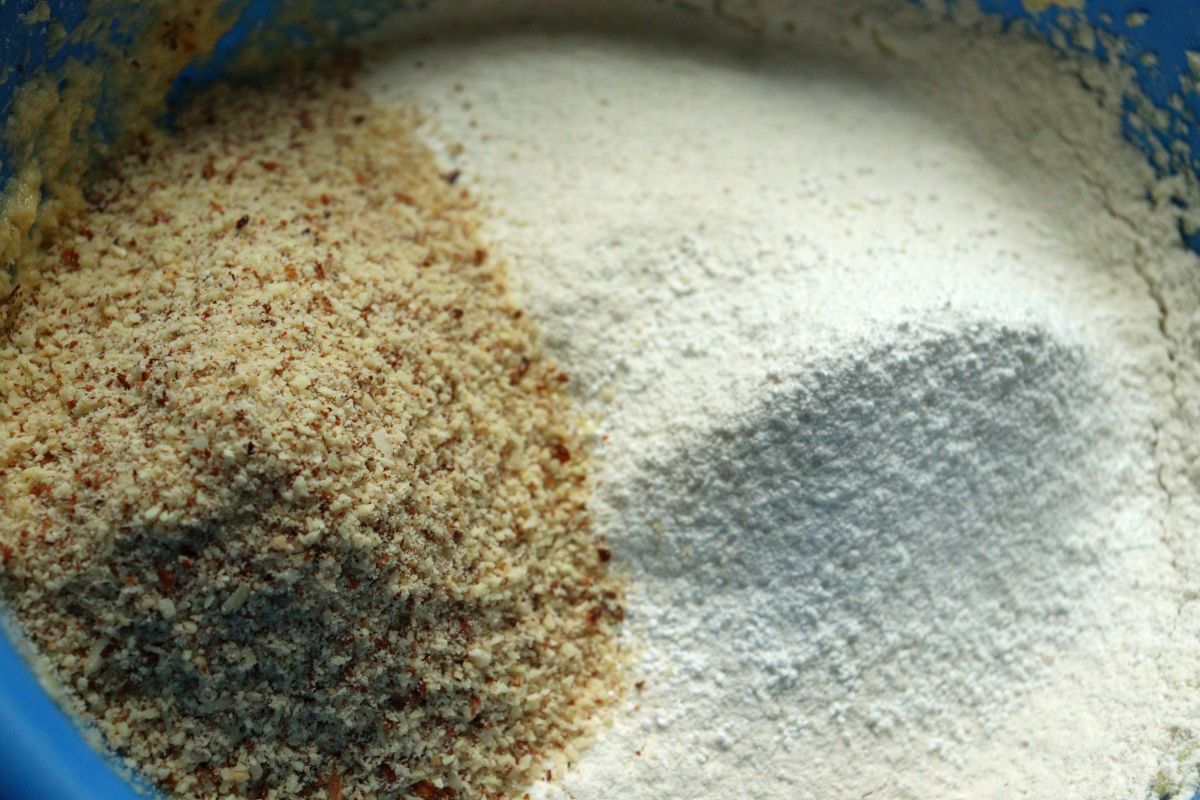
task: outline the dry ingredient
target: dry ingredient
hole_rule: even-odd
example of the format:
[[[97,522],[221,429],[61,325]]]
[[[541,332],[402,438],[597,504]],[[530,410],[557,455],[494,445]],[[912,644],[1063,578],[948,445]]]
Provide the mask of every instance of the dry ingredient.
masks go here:
[[[508,215],[495,234],[515,256],[517,283],[582,401],[599,416],[597,517],[618,561],[633,573],[629,629],[644,648],[635,691],[618,721],[547,794],[580,800],[745,797],[781,800],[838,798],[1188,797],[1196,776],[1196,663],[1200,663],[1195,530],[1196,257],[1180,246],[1171,192],[1120,137],[1120,69],[1055,57],[1045,47],[960,10],[955,22],[884,0],[841,3],[724,3],[708,18],[635,3],[557,4],[539,22],[474,36],[446,32],[434,9],[401,25],[421,46],[396,54],[384,48],[366,84],[373,93],[426,106],[446,155]],[[473,3],[483,14],[512,4]]]
[[[94,156],[147,129],[162,110],[174,77],[184,66],[208,53],[236,19],[235,5],[205,0],[153,0],[133,4],[120,0],[90,0],[84,13],[59,19],[44,0],[22,17],[26,26],[42,29],[47,64],[37,68],[28,63],[0,65],[0,83],[16,75],[24,76],[14,91],[0,130],[7,176],[0,199],[0,325],[6,320],[11,294],[30,290],[37,277],[29,263],[32,250],[52,236],[62,219],[80,206],[82,180]]]
[[[178,121],[179,135],[152,134],[88,188],[88,205],[40,257],[41,282],[19,307],[0,349],[0,572],[6,601],[63,686],[68,701],[139,774],[178,797],[506,798],[567,756],[617,694],[620,656],[612,631],[622,616],[621,591],[589,526],[588,456],[564,398],[565,375],[542,355],[531,323],[509,298],[505,267],[479,238],[474,200],[413,136],[409,114],[377,108],[351,88],[281,77],[266,91],[225,89],[197,100]]]
[[[1139,103],[1119,69],[1050,57],[1042,47],[972,18],[970,3],[953,3],[954,24],[890,0],[820,3],[756,0],[680,4],[462,1],[401,17],[404,36],[437,29],[443,17],[554,17],[557,27],[656,30],[657,42],[505,36],[414,50],[377,74],[375,90],[412,92],[435,107],[454,167],[442,179],[490,185],[517,225],[498,229],[522,258],[525,292],[581,398],[602,415],[600,514],[617,558],[638,577],[632,610],[645,655],[627,715],[577,765],[561,791],[576,798],[763,797],[1190,796],[1200,738],[1197,494],[1198,302],[1194,257],[1179,248],[1172,198],[1189,197],[1187,180],[1157,177],[1118,139],[1118,108]],[[21,105],[52,133],[87,128],[87,110],[50,80]],[[163,627],[181,616],[174,569],[113,592],[143,606],[150,586]],[[247,739],[247,762],[200,774],[236,793],[255,780],[264,749]],[[210,599],[234,620],[263,600],[253,583],[232,578]],[[365,784],[353,767],[324,774],[306,764],[316,796],[347,796]],[[221,223],[235,236],[262,236],[261,212],[230,210]],[[33,221],[38,174],[9,193],[22,226]],[[119,648],[112,642],[68,655],[98,673]],[[217,659],[253,673],[261,653],[248,644]],[[55,251],[64,275],[94,252],[83,246]],[[171,508],[148,508],[146,531],[177,524]],[[241,709],[209,697],[197,707],[227,722]],[[446,794],[431,777],[404,789],[422,799]],[[691,19],[688,48],[666,43],[683,16]],[[145,719],[117,717],[106,729],[147,731]],[[561,442],[550,453],[575,464],[579,446]],[[122,370],[104,388],[145,386]],[[387,762],[369,780],[408,779]],[[1083,25],[1058,44],[1097,40]],[[762,48],[766,39],[802,56],[781,58]],[[1160,163],[1187,163],[1187,153],[1159,151]],[[391,436],[358,444],[396,452]]]

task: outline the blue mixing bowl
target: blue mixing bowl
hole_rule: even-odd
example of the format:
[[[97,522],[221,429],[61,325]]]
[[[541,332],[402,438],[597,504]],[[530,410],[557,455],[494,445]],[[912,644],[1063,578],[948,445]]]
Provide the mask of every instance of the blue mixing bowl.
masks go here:
[[[1089,0],[1080,8],[1050,7],[1034,13],[1019,0],[979,0],[980,7],[1011,25],[1020,25],[1044,38],[1049,46],[1060,49],[1080,47],[1070,33],[1081,20],[1128,43],[1122,55],[1135,72],[1141,94],[1127,98],[1122,109],[1125,134],[1160,170],[1200,172],[1200,97],[1194,87],[1200,68],[1189,61],[1189,53],[1200,53],[1200,3],[1195,0]],[[0,800],[134,800],[139,794],[92,747],[43,689],[13,644],[0,632]],[[0,8],[0,73],[9,75],[0,81],[0,117],[8,116],[19,80],[44,66],[52,68],[73,56],[89,57],[87,45],[55,48],[49,22],[29,24],[22,17],[37,5],[37,0],[11,0]],[[247,43],[277,28],[284,5],[292,12],[306,0],[231,0],[230,13],[239,15],[236,23],[218,45],[213,57],[182,72],[178,84],[213,81]],[[315,14],[348,35],[384,13],[384,3],[359,0],[353,18],[344,15],[345,4],[308,0]],[[88,0],[48,0],[54,17],[68,32],[83,21]],[[1165,111],[1164,123],[1152,128],[1138,122],[1147,103]],[[1192,156],[1163,157],[1179,139],[1186,141]],[[1200,233],[1180,231],[1188,245],[1200,252]],[[1102,39],[1088,45],[1098,58],[1110,58]],[[8,176],[11,167],[0,150],[0,180]]]

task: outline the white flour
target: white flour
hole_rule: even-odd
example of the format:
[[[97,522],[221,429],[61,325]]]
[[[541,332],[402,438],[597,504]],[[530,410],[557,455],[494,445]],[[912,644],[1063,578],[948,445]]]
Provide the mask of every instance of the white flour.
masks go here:
[[[1191,397],[1195,258],[1178,247],[1172,218],[1144,202],[1150,172],[1119,138],[1113,92],[1080,88],[1116,84],[1096,67],[1069,67],[1023,39],[953,29],[898,3],[853,2],[790,10],[784,27],[757,2],[748,27],[765,26],[786,43],[747,48],[746,19],[672,43],[664,32],[682,17],[664,10],[629,24],[611,3],[598,21],[577,4],[539,4],[555,30],[516,26],[507,34],[440,36],[380,62],[368,84],[379,96],[413,98],[430,111],[450,160],[509,217],[494,234],[512,257],[527,301],[586,408],[599,417],[597,520],[633,581],[629,629],[644,651],[631,704],[561,782],[537,790],[577,798],[1077,797],[1130,799],[1190,782],[1188,742],[1200,717],[1194,700],[1199,622],[1187,598],[1195,582],[1188,423],[1177,399]],[[652,39],[615,32],[655,29]]]

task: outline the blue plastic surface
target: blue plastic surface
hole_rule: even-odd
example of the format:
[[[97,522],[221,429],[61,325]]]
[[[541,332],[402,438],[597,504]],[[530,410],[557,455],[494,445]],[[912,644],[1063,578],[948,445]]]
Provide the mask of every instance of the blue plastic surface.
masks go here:
[[[127,783],[114,773],[86,742],[67,717],[43,690],[20,656],[7,640],[0,636],[0,797],[4,800],[126,800],[134,796]]]
[[[1189,169],[1200,174],[1200,97],[1194,89],[1184,90],[1183,80],[1193,74],[1187,53],[1200,51],[1200,1],[1191,0],[1088,0],[1083,9],[1052,8],[1034,15],[1026,11],[1020,0],[978,0],[980,7],[1014,24],[1027,23],[1058,48],[1087,47],[1104,59],[1109,56],[1101,42],[1081,44],[1064,35],[1082,15],[1093,28],[1125,39],[1130,60],[1145,98],[1168,113],[1168,126],[1149,130],[1133,121],[1137,102],[1132,98],[1124,105],[1125,133],[1150,158],[1158,145],[1169,148],[1175,138],[1190,142],[1193,159],[1189,164],[1155,165],[1161,169]],[[0,800],[133,800],[138,796],[89,745],[43,690],[12,644],[0,633]],[[34,7],[36,0],[10,0],[0,8],[0,72],[8,76],[0,86],[0,119],[10,112],[14,90],[23,76],[44,65],[55,66],[70,57],[88,58],[92,51],[86,44],[51,53],[49,23],[27,24],[19,17]],[[212,60],[184,71],[180,83],[205,83],[219,77],[225,63],[274,20],[284,1],[293,4],[300,0],[230,0],[242,6],[240,20],[219,45]],[[87,0],[47,0],[54,17],[69,32],[82,21]],[[330,0],[310,0],[315,11],[348,32],[361,27],[372,16],[368,13],[351,20],[335,16]],[[378,10],[383,4],[362,0],[360,11]],[[125,34],[136,37],[139,25],[133,15]],[[1168,98],[1177,94],[1184,102],[1177,108],[1168,107]],[[9,166],[0,155],[0,181],[7,177]],[[1193,249],[1200,250],[1200,235],[1188,239]]]

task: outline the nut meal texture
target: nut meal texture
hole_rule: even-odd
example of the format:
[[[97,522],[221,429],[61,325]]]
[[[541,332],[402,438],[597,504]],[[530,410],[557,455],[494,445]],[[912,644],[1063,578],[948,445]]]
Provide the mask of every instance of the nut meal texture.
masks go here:
[[[535,330],[509,296],[504,265],[480,238],[478,205],[417,139],[411,114],[374,105],[345,82],[278,78],[268,91],[220,89],[191,102],[172,133],[152,133],[90,185],[87,206],[39,257],[40,283],[14,314],[0,343],[0,584],[26,635],[44,655],[76,711],[148,780],[177,797],[494,798],[514,796],[570,755],[619,691],[621,654],[613,633],[623,614],[621,583],[607,572],[608,552],[590,530],[587,448],[563,393],[567,377],[541,355]]]

